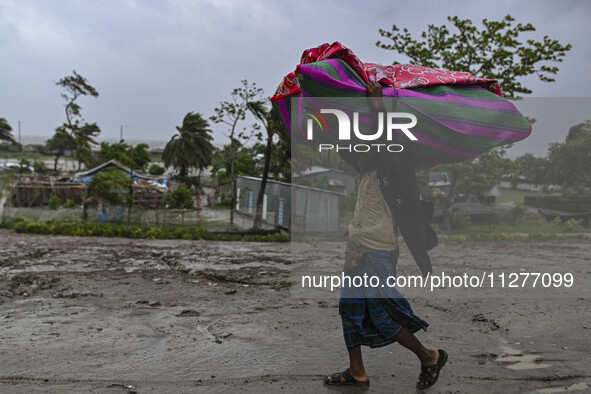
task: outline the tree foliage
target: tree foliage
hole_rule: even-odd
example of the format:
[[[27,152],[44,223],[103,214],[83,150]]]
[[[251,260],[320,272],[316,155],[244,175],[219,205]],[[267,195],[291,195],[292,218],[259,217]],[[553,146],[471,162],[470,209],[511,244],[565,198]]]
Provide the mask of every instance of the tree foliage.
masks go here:
[[[245,119],[249,111],[260,121],[259,115],[253,110],[253,106],[261,105],[262,101],[263,90],[257,87],[255,82],[251,84],[246,80],[241,80],[241,86],[232,91],[230,101],[222,101],[219,106],[215,108],[215,115],[209,118],[215,123],[228,125],[228,136],[230,141],[227,158],[230,164],[230,168],[228,173],[230,182],[232,186],[230,216],[230,226],[233,226],[234,214],[234,209],[236,201],[236,178],[235,163],[240,157],[240,149],[253,138],[261,140],[263,135],[260,131],[260,125],[256,123],[249,128],[244,128],[238,131],[238,124]]]
[[[397,26],[393,25],[391,31],[380,29],[379,33],[386,41],[379,41],[375,44],[381,48],[395,51],[408,57],[411,64],[421,65],[436,68],[469,72],[478,77],[494,79],[499,81],[506,97],[513,97],[519,93],[528,94],[533,91],[522,84],[521,79],[530,75],[537,75],[542,82],[555,82],[553,77],[560,69],[551,63],[562,62],[565,55],[571,48],[571,44],[563,45],[557,40],[544,36],[541,41],[530,39],[522,40],[519,34],[536,30],[532,24],[512,24],[515,20],[512,16],[508,15],[499,21],[482,20],[481,30],[468,19],[461,19],[456,16],[446,18],[456,31],[452,33],[446,25],[436,26],[431,24],[421,35],[421,40],[415,39],[406,27],[401,31]]]
[[[178,209],[193,208],[193,200],[191,192],[188,188],[181,187],[166,195],[164,202],[169,208]]]
[[[411,63],[441,69],[469,72],[476,77],[495,79],[499,81],[505,97],[515,97],[519,94],[528,94],[533,92],[521,82],[526,76],[535,75],[543,82],[554,82],[553,77],[559,70],[555,63],[562,62],[565,55],[571,48],[570,44],[563,45],[558,41],[545,36],[542,41],[521,38],[520,34],[536,31],[531,23],[514,25],[514,18],[508,15],[499,21],[482,20],[483,28],[478,28],[468,19],[461,19],[456,16],[448,17],[448,22],[456,31],[452,33],[446,25],[436,26],[430,24],[417,40],[406,27],[402,31],[394,24],[390,32],[380,28],[379,33],[387,42],[378,41],[376,45],[381,48],[394,51],[409,58]],[[478,195],[490,185],[500,180],[496,165],[507,171],[511,170],[506,161],[501,163],[502,156],[499,151],[492,151],[471,162],[441,166],[440,170],[446,172],[450,181],[450,187],[443,204],[443,228],[450,229],[451,209],[456,191],[460,190]]]
[[[96,123],[90,123],[85,122],[81,114],[81,107],[77,101],[81,96],[99,97],[98,91],[93,86],[88,83],[87,79],[79,74],[74,70],[72,74],[59,80],[56,84],[64,90],[60,95],[66,103],[65,105],[66,121],[61,126],[56,129],[56,134],[65,132],[69,134],[73,141],[74,151],[74,156],[79,163],[89,164],[92,156],[91,149],[91,145],[97,144],[95,138],[102,132]],[[66,142],[62,134],[57,140]],[[55,162],[57,166],[57,157]]]
[[[216,149],[212,163],[212,175],[216,177],[220,185],[232,183],[230,175],[232,170],[232,163],[234,163],[234,172],[235,176],[260,176],[260,173],[256,166],[254,158],[256,150],[254,148],[240,147],[242,148],[231,147],[229,143],[221,149]]]
[[[550,146],[548,158],[550,170],[548,175],[553,182],[566,188],[572,189],[578,193],[582,193],[591,190],[591,120],[579,124],[571,127],[564,143],[555,143]]]
[[[134,170],[139,171],[144,171],[146,167],[151,161],[148,145],[143,143],[133,146],[129,145],[123,139],[120,142],[111,144],[107,142],[102,142],[100,145],[100,150],[96,156],[96,166],[110,160],[114,159]]]
[[[273,179],[283,181],[290,181],[291,177],[291,136],[284,124],[278,116],[277,112],[266,107],[263,102],[256,102],[248,107],[262,124],[266,132],[266,144],[258,143],[254,145],[254,149],[259,153],[265,153],[269,149],[269,165],[268,172],[273,175]]]
[[[212,132],[209,127],[209,123],[198,113],[189,112],[184,118],[181,126],[176,127],[178,134],[175,134],[167,144],[162,155],[164,162],[167,167],[172,166],[177,170],[180,179],[186,179],[191,168],[195,168],[201,170],[208,166],[211,162],[213,157]]]
[[[163,175],[165,171],[165,168],[159,165],[154,163],[155,164],[151,164],[148,170],[148,173],[151,175],[157,175],[155,176]]]
[[[12,135],[12,128],[9,124],[5,118],[0,118],[0,141],[5,141],[10,142],[14,144],[17,143],[14,139]]]
[[[74,139],[68,132],[64,126],[59,126],[55,131],[54,135],[50,139],[46,141],[46,147],[49,152],[55,157],[54,162],[54,172],[57,171],[57,164],[60,157],[64,156],[65,153],[69,151],[74,151],[76,144]]]
[[[534,156],[532,153],[526,153],[514,159],[512,163],[511,170],[507,175],[508,179],[514,187],[518,183],[526,183],[538,185],[546,185],[550,183],[549,174],[549,162],[546,158]]]
[[[497,184],[501,182],[502,176],[510,170],[511,165],[511,161],[505,157],[505,150],[492,150],[483,154],[471,162],[464,162],[457,165],[462,169],[460,178],[457,185],[457,191],[461,193],[473,194],[478,198],[482,198]]]
[[[124,197],[128,192],[131,183],[130,174],[127,173],[117,168],[109,167],[99,172],[94,176],[87,189],[86,199],[87,198],[95,197],[113,204],[120,204],[124,201]]]

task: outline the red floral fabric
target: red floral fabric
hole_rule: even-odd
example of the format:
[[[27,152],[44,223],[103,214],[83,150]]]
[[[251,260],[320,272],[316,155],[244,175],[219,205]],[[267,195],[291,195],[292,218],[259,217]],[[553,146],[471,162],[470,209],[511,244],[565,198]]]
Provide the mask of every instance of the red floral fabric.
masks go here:
[[[475,77],[467,72],[443,70],[421,66],[406,64],[398,64],[385,66],[373,63],[364,63],[348,48],[337,41],[332,44],[325,43],[315,48],[304,50],[299,64],[307,64],[329,59],[340,59],[347,63],[366,83],[371,80],[376,80],[387,86],[403,89],[442,84],[478,84],[502,97],[500,86],[496,80]],[[300,92],[296,68],[294,72],[289,73],[282,81],[271,100],[274,101]]]

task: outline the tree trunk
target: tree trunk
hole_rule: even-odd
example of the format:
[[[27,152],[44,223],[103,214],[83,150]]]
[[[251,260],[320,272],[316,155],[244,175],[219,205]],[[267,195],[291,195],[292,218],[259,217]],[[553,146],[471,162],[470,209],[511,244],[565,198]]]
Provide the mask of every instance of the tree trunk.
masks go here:
[[[450,181],[450,186],[443,203],[442,226],[444,230],[451,230],[451,219],[452,215],[451,211],[451,207],[454,203],[457,186],[458,177],[458,173],[456,170],[452,170],[452,174]]]
[[[234,174],[234,158],[231,162],[231,169],[230,173],[231,185],[232,192],[231,190],[231,196],[230,217],[230,227],[233,227],[234,221],[234,212],[236,201],[236,180]]]
[[[260,229],[262,224],[263,208],[264,198],[265,192],[268,176],[270,164],[270,160],[272,144],[272,136],[268,136],[265,154],[265,158],[264,167],[263,171],[261,184],[257,198],[256,209],[255,217],[253,225],[253,229]]]
[[[56,157],[54,161],[54,173],[57,173],[57,167],[58,161],[60,157],[60,155],[56,155]]]

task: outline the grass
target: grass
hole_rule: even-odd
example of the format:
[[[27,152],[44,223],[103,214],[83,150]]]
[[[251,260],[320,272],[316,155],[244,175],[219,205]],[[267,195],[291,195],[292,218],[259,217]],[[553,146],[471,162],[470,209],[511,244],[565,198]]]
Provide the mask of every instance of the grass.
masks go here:
[[[438,234],[448,235],[469,234],[482,234],[499,232],[514,233],[520,233],[531,234],[541,232],[545,233],[558,234],[569,232],[564,226],[549,222],[544,219],[539,219],[532,221],[526,221],[514,224],[504,223],[492,224],[488,225],[484,224],[470,224],[461,229],[447,230],[437,230]],[[591,228],[583,228],[578,232],[583,233],[591,233]]]
[[[530,191],[526,191],[520,190],[499,188],[500,194],[502,195],[496,198],[496,203],[499,204],[504,203],[513,202],[517,205],[524,205],[524,196],[537,196],[546,195],[542,192]]]
[[[90,236],[111,237],[141,239],[174,239],[197,240],[228,241],[267,242],[289,242],[291,237],[279,233],[263,235],[220,234],[211,232],[206,228],[194,226],[187,227],[171,226],[161,227],[128,225],[113,223],[79,222],[59,222],[55,221],[41,222],[35,222],[21,219],[21,220],[4,221],[0,222],[0,227],[12,229],[18,233],[40,234],[47,235]]]

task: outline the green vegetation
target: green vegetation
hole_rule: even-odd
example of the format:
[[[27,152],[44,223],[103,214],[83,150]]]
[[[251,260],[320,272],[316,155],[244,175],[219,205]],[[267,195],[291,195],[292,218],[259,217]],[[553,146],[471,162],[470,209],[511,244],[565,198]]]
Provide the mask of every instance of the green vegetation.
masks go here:
[[[148,170],[148,173],[151,175],[156,175],[156,176],[164,174],[165,170],[165,168],[157,164],[151,164]]]
[[[69,209],[77,208],[76,207],[76,205],[74,201],[70,199],[69,199],[64,203],[63,207]]]
[[[58,197],[54,195],[49,199],[48,203],[50,210],[56,210],[58,209],[60,205],[60,201]]]
[[[545,195],[541,192],[531,191],[526,191],[514,189],[499,188],[501,195],[496,198],[496,203],[499,204],[513,202],[518,205],[524,204],[524,196],[536,196]]]
[[[144,171],[147,165],[150,163],[151,159],[148,145],[143,143],[136,145],[135,147],[128,144],[122,140],[118,143],[109,144],[108,142],[102,142],[100,145],[100,150],[93,158],[92,167],[108,161],[114,159],[135,171]]]
[[[541,42],[531,39],[523,40],[519,35],[537,30],[533,25],[519,23],[513,26],[514,18],[507,14],[501,21],[482,20],[482,28],[478,28],[468,19],[461,19],[456,16],[447,18],[453,32],[445,25],[438,26],[429,25],[426,31],[422,32],[419,39],[413,37],[406,27],[402,31],[394,24],[390,32],[379,28],[379,33],[387,42],[378,41],[376,45],[383,49],[394,51],[409,58],[411,64],[421,65],[441,69],[468,72],[477,77],[499,80],[505,97],[514,97],[518,94],[529,94],[533,91],[521,83],[529,76],[537,76],[542,82],[552,82],[559,69],[554,63],[562,62],[565,55],[571,48],[570,44],[563,45],[558,41],[545,36]],[[474,160],[441,166],[440,170],[445,172],[450,182],[449,192],[443,202],[443,228],[451,229],[451,207],[457,192],[471,193],[477,196],[481,196],[501,181],[503,175],[510,171],[511,161],[504,157],[504,150],[491,150]]]
[[[189,170],[193,168],[201,170],[207,167],[211,163],[213,156],[212,133],[208,122],[198,113],[188,112],[184,118],[181,127],[177,126],[178,134],[175,134],[165,147],[162,157],[166,167],[174,167],[178,172],[179,180],[185,181],[189,174]]]
[[[220,234],[213,233],[206,229],[201,227],[160,227],[125,225],[110,223],[88,223],[60,222],[51,221],[45,222],[36,222],[25,220],[5,221],[0,223],[1,228],[10,228],[19,233],[25,233],[51,235],[86,236],[117,237],[141,239],[175,239],[198,240],[227,241],[268,242],[288,242],[290,237],[282,234],[258,235],[247,235],[220,233]]]
[[[177,209],[192,208],[193,206],[193,200],[191,192],[188,188],[180,187],[180,188],[171,193],[167,193],[164,203],[169,206],[169,208]]]
[[[95,138],[102,132],[96,123],[89,123],[85,122],[81,114],[81,108],[77,101],[81,96],[99,97],[99,93],[94,87],[89,84],[86,78],[79,74],[74,70],[72,74],[62,78],[55,84],[63,89],[61,96],[66,102],[65,109],[66,121],[56,129],[56,133],[47,144],[57,149],[52,149],[56,155],[55,164],[65,150],[73,150],[73,154],[79,164],[83,163],[89,168],[92,156],[91,145],[97,145]]]
[[[446,231],[437,229],[438,237],[443,241],[457,241],[461,242],[472,241],[510,241],[521,242],[543,240],[581,238],[587,238],[591,237],[591,228],[584,228],[579,221],[571,219],[563,223],[558,218],[550,222],[540,218],[536,220],[523,220],[514,224],[504,221],[495,225],[471,224],[461,229],[445,230]]]

